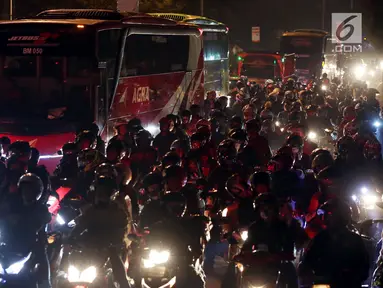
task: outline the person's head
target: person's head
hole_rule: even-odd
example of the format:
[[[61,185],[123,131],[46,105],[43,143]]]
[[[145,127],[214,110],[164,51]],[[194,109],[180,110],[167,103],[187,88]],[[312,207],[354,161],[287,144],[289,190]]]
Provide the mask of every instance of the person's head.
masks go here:
[[[183,125],[186,125],[190,123],[191,117],[191,112],[188,110],[183,110],[181,113],[181,120]]]
[[[323,79],[327,79],[328,78],[328,74],[327,73],[323,73],[322,76]]]
[[[331,152],[329,150],[322,148],[318,148],[316,149],[311,152],[310,157],[311,161],[312,161],[319,155],[323,154],[327,154],[332,157]]]
[[[247,141],[247,135],[245,131],[241,129],[236,129],[238,130],[233,130],[229,132],[228,138],[234,141],[237,151],[239,152],[240,149],[244,147]]]
[[[151,134],[146,130],[140,130],[135,136],[135,143],[138,148],[146,148],[150,147],[153,138]]]
[[[319,174],[322,170],[333,165],[334,164],[334,160],[331,154],[323,153],[318,155],[313,159],[311,166],[311,167],[315,174]]]
[[[248,199],[252,199],[253,197],[253,191],[252,191],[247,183],[247,179],[244,178],[237,174],[235,174],[228,179],[226,183],[226,189],[230,196],[231,195],[234,199],[243,200]]]
[[[95,205],[103,206],[109,204],[113,195],[118,191],[118,174],[116,168],[111,164],[103,163],[96,168],[94,181],[92,185],[92,189],[94,190],[94,201]]]
[[[40,153],[37,148],[32,147],[31,150],[31,156],[29,160],[28,165],[30,168],[34,168],[37,167],[40,157]]]
[[[200,115],[200,110],[201,110],[199,105],[198,104],[194,104],[190,106],[190,110],[192,117],[199,117]]]
[[[253,191],[254,195],[258,195],[265,194],[269,193],[271,190],[271,178],[269,173],[267,172],[255,172],[250,178],[251,188]]]
[[[350,207],[347,203],[342,200],[338,198],[333,198],[335,199],[331,199],[322,205],[318,210],[318,214],[322,219],[323,223],[326,227],[326,229],[336,230],[342,228],[346,227],[351,223],[352,213]]]
[[[261,121],[270,120],[274,119],[273,118],[273,114],[271,110],[265,109],[261,111],[260,115]]]
[[[161,198],[163,191],[163,178],[161,174],[152,172],[152,173],[147,174],[143,179],[143,188],[148,197],[152,200],[157,200]]]
[[[31,156],[31,148],[28,142],[24,141],[16,141],[11,144],[9,148],[9,153],[10,157],[14,160],[15,169],[26,170],[29,161]]]
[[[229,166],[235,162],[236,162],[237,154],[237,150],[234,141],[228,139],[223,141],[222,141],[218,147],[217,150],[218,161],[221,166]]]
[[[352,154],[357,152],[357,145],[352,137],[348,136],[344,136],[340,138],[337,143],[337,155],[340,159],[345,160],[349,160],[353,156]]]
[[[381,145],[377,139],[370,139],[364,144],[363,151],[363,152],[365,159],[372,161],[379,161],[379,163],[382,159],[382,149]]]
[[[106,149],[106,157],[108,161],[115,164],[116,163],[120,161],[121,157],[123,157],[123,153],[124,149],[122,142],[117,140],[112,140],[114,141],[110,141]]]
[[[255,203],[256,216],[264,221],[269,223],[274,221],[278,219],[279,213],[279,204],[277,199],[274,195],[270,194],[262,194],[256,198]]]
[[[6,157],[8,156],[9,148],[10,144],[11,146],[11,140],[6,136],[4,136],[0,138],[1,150],[2,148],[1,154]]]
[[[242,110],[243,112],[244,120],[245,122],[250,120],[254,118],[255,116],[255,110],[253,106],[248,104],[244,106]]]
[[[181,122],[181,121],[180,117],[174,114],[169,114],[166,116],[169,120],[170,126],[170,132],[171,130],[174,134],[176,130],[179,126]]]
[[[76,142],[79,150],[88,149],[93,149],[96,147],[97,141],[97,137],[95,134],[88,130],[86,130],[79,133],[76,138]]]
[[[80,172],[90,173],[106,160],[104,155],[102,155],[99,151],[92,149],[84,149],[79,152],[77,156],[77,162]]]
[[[165,154],[161,161],[161,166],[165,169],[172,166],[180,166],[181,164],[181,159],[177,153],[171,151]]]
[[[76,143],[72,142],[68,142],[64,144],[61,150],[62,150],[63,157],[70,157],[77,154],[77,147]]]
[[[355,119],[356,115],[355,108],[352,106],[348,106],[343,109],[343,119],[349,121],[351,121]]]
[[[169,192],[171,193],[166,193],[162,198],[162,202],[163,202],[165,206],[169,216],[174,216],[178,218],[184,216],[185,213],[187,209],[187,203],[186,199],[181,193],[175,192]]]
[[[319,184],[321,191],[325,193],[330,192],[338,194],[343,191],[343,186],[344,186],[342,177],[341,172],[337,168],[333,166],[329,166],[321,170],[316,176],[316,178]]]
[[[172,144],[170,148],[170,151],[174,152],[182,159],[185,157],[190,150],[190,145],[189,141],[182,140],[180,139],[176,139]]]
[[[261,128],[261,120],[256,118],[257,119],[253,119],[246,122],[245,127],[246,132],[250,139],[251,138],[255,136],[258,136],[259,133]]]
[[[304,144],[304,140],[303,139],[300,135],[294,134],[293,134],[289,136],[286,141],[286,145],[290,146],[295,157],[302,153]]]
[[[191,150],[198,150],[202,148],[203,148],[206,143],[206,139],[204,135],[201,133],[197,133],[199,132],[192,134],[190,138],[191,148]]]
[[[30,173],[29,173],[22,175],[18,182],[17,187],[18,185],[18,191],[20,194],[22,198],[23,202],[24,205],[29,206],[35,204],[41,197],[44,190],[44,186],[43,183],[37,175]]]
[[[186,183],[187,177],[186,179],[186,174],[183,168],[179,166],[170,166],[164,170],[164,174],[165,190],[168,192],[179,192]]]
[[[166,133],[170,132],[170,122],[169,118],[165,117],[164,117],[162,118],[161,118],[159,123],[160,127],[161,134],[162,133]]]
[[[224,96],[220,96],[218,99],[218,101],[221,105],[222,109],[226,108],[228,105],[228,97]]]
[[[242,129],[243,122],[242,121],[241,117],[237,116],[234,116],[230,119],[229,124],[229,129],[231,130]]]
[[[217,94],[216,96],[216,91],[208,91],[207,94],[207,99],[211,101],[215,101]]]
[[[115,128],[116,132],[119,137],[123,137],[129,133],[129,127],[127,123],[120,123],[115,126]]]

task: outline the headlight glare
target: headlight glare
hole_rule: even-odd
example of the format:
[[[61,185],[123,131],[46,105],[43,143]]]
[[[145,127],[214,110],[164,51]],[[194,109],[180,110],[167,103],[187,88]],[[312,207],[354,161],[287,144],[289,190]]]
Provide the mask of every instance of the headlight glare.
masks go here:
[[[312,131],[311,130],[308,134],[308,138],[311,140],[316,140],[317,138],[317,133]]]
[[[92,266],[89,267],[81,272],[74,266],[70,265],[68,269],[68,281],[70,282],[74,282],[91,283],[94,281],[97,275],[96,267]]]
[[[248,232],[249,231],[245,230],[241,232],[240,235],[242,240],[245,241],[248,239]]]
[[[6,273],[11,274],[17,274],[21,271],[24,266],[24,264],[28,261],[31,256],[31,253],[29,253],[28,256],[27,256],[21,260],[12,264],[7,268],[5,269]]]
[[[143,264],[144,268],[152,268],[157,265],[166,263],[169,260],[170,256],[170,252],[165,250],[166,251],[160,251],[160,252],[156,250],[151,250],[149,253],[148,259],[143,259]]]

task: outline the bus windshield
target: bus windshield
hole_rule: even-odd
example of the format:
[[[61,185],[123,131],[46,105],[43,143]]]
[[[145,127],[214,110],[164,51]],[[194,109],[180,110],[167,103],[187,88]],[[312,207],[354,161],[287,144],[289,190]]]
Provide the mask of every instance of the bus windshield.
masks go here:
[[[270,79],[274,79],[276,70],[278,70],[277,61],[275,57],[266,54],[264,55],[257,54],[255,55],[250,54],[244,57],[244,64],[242,68],[241,74],[251,78]]]
[[[280,49],[282,54],[289,54],[293,53],[297,54],[308,55],[320,54],[323,53],[323,44],[324,38],[320,37],[300,36],[282,36],[281,45]]]
[[[1,97],[0,118],[13,118],[22,116],[28,118],[55,119],[64,118],[69,120],[82,121],[91,116],[90,83],[91,75],[95,67],[95,41],[94,33],[82,25],[42,23],[18,23],[0,24],[0,83],[2,98]]]

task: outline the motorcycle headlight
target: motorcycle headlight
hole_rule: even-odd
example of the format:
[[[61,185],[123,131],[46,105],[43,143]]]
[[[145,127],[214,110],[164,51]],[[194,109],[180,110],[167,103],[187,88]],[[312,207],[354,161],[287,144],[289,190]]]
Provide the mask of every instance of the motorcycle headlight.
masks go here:
[[[148,259],[143,259],[143,264],[144,268],[151,268],[157,265],[166,263],[168,261],[170,256],[170,252],[165,250],[166,251],[162,251],[152,250],[149,252]]]
[[[381,126],[381,122],[377,120],[377,121],[374,122],[373,125],[375,128],[379,128]]]
[[[322,91],[327,91],[327,86],[326,85],[322,85],[321,88]]]
[[[308,138],[311,140],[316,140],[317,138],[317,133],[312,131],[311,130],[308,134]]]
[[[242,240],[245,241],[248,239],[248,232],[249,231],[245,230],[241,232],[240,235]]]
[[[97,275],[96,267],[92,266],[89,267],[81,272],[74,266],[70,265],[68,269],[68,281],[70,282],[74,282],[91,283],[94,281]]]
[[[228,208],[225,208],[222,212],[222,217],[225,217],[223,218],[227,217],[228,212]]]
[[[57,223],[60,225],[65,225],[65,221],[60,214],[57,214],[56,219]]]
[[[31,256],[31,253],[29,253],[28,256],[27,256],[21,260],[12,264],[7,268],[5,269],[6,273],[11,274],[17,274],[21,271],[24,266],[24,264],[28,261]]]
[[[281,123],[278,121],[276,121],[275,124],[275,126],[280,127]]]

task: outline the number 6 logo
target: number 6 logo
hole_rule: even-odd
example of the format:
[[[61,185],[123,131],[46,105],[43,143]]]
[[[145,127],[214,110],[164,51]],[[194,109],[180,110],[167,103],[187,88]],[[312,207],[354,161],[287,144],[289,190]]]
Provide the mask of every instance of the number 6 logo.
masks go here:
[[[357,15],[352,15],[345,19],[338,27],[336,31],[336,36],[338,40],[343,41],[347,41],[353,34],[355,30],[355,27],[351,24],[347,24],[351,21],[357,17]],[[349,29],[347,34],[343,36],[341,35],[344,30],[347,30],[345,29]]]

